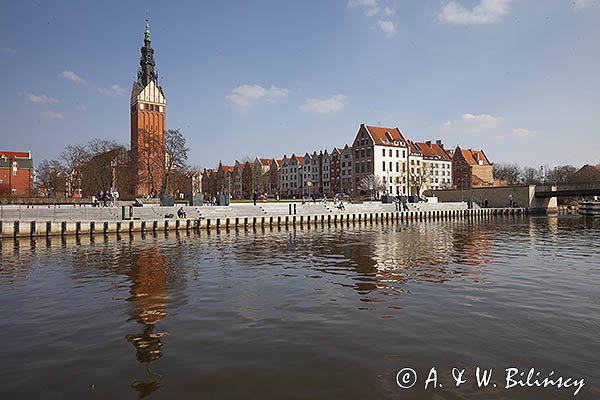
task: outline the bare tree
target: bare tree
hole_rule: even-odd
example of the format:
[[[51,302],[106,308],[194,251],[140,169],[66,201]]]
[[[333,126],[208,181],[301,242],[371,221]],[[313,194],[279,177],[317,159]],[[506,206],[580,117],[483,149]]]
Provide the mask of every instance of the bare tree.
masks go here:
[[[61,154],[60,158],[64,161],[64,165],[68,174],[69,180],[67,187],[68,187],[68,196],[72,196],[76,190],[81,189],[82,177],[82,169],[86,162],[88,162],[91,157],[89,150],[86,145],[75,144],[73,145],[68,145]]]
[[[523,182],[524,184],[533,185],[541,183],[541,177],[540,170],[537,169],[532,167],[524,167],[523,170],[522,174]]]
[[[64,181],[66,176],[66,169],[58,160],[42,160],[38,165],[36,172],[37,187],[40,194],[46,197],[55,197],[59,193],[65,190],[66,182]]]
[[[506,182],[509,184],[517,184],[521,182],[522,172],[520,167],[516,164],[495,164],[493,169],[494,179],[498,179]]]
[[[189,149],[186,145],[186,140],[185,138],[179,129],[168,129],[166,135],[166,168],[164,188],[167,194],[173,194],[174,175],[185,174],[187,167],[187,162]]]
[[[369,175],[361,178],[357,183],[357,189],[363,193],[374,194],[381,192],[385,190],[385,186],[382,181],[380,177],[375,175]]]
[[[569,181],[571,177],[577,170],[576,168],[570,165],[564,165],[562,166],[557,166],[547,172],[545,179],[547,183],[559,184],[560,183],[565,183]]]

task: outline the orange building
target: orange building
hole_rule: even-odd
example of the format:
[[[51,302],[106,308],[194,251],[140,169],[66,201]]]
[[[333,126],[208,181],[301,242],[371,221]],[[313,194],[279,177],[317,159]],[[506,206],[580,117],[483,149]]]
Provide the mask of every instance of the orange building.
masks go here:
[[[141,50],[140,68],[138,72],[138,79],[133,84],[131,96],[131,156],[134,168],[134,181],[129,190],[130,194],[137,196],[146,195],[155,195],[161,193],[165,172],[166,138],[165,120],[166,112],[166,101],[162,88],[158,84],[158,76],[155,70],[154,51],[151,46],[148,19],[146,19],[146,28],[144,38],[144,45]]]
[[[473,187],[493,186],[494,182],[493,175],[493,165],[489,160],[483,150],[461,149],[458,145],[452,153],[452,172],[453,184],[455,188],[461,188],[465,189]]]
[[[34,171],[32,158],[30,152],[22,152],[0,151],[0,197],[27,197],[32,196],[33,192]]]

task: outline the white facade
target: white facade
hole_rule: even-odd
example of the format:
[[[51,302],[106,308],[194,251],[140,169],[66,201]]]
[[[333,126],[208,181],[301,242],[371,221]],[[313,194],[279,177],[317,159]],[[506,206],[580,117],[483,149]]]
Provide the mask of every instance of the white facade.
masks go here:
[[[303,172],[302,157],[298,157],[293,154],[289,159],[284,155],[279,173],[279,181],[280,191],[283,195],[291,197],[293,196],[297,196],[302,193],[303,183]]]
[[[373,145],[374,163],[374,175],[379,177],[385,189],[382,194],[399,195],[404,195],[408,194],[407,176],[407,162],[408,152],[407,148],[399,145],[395,146]]]
[[[421,193],[426,190],[437,190],[452,187],[452,180],[451,169],[452,165],[451,161],[428,159],[424,158],[422,162],[425,169],[425,174],[426,178],[424,184],[425,187],[422,189]]]
[[[331,167],[330,162],[330,156],[326,149],[322,154],[321,161],[321,175],[322,189],[323,193],[327,194],[331,193],[331,189],[330,170]]]

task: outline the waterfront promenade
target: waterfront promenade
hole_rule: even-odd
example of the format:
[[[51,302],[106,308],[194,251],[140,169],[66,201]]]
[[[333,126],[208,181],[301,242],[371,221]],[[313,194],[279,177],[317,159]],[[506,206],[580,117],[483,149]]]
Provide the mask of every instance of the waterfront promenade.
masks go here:
[[[394,204],[385,204],[378,202],[370,202],[347,204],[341,209],[330,203],[310,203],[278,202],[276,203],[235,203],[228,206],[216,206],[182,207],[186,215],[182,218],[176,218],[179,206],[169,207],[153,206],[137,207],[123,206],[102,208],[86,206],[2,206],[0,218],[0,231],[2,238],[36,236],[97,234],[191,230],[232,229],[272,229],[294,226],[313,226],[337,224],[394,223],[461,218],[473,218],[490,217],[496,215],[515,215],[526,214],[529,210],[522,208],[480,208],[468,209],[467,204],[463,202],[449,203],[427,203],[409,204],[409,211],[397,211]]]

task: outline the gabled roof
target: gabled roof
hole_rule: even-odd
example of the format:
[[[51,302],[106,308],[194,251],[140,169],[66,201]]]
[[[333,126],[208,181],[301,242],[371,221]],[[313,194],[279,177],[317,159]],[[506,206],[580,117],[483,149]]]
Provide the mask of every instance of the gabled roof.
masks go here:
[[[258,161],[264,166],[269,166],[273,160],[274,159],[264,158],[258,158],[257,156]]]
[[[364,127],[373,139],[375,145],[393,146],[400,147],[406,147],[406,140],[398,128],[391,128],[374,126],[370,126],[363,124]]]
[[[483,151],[484,150],[461,149],[462,156],[467,162],[470,165],[491,165],[491,163]],[[481,160],[481,164],[480,163]]]
[[[219,169],[225,172],[233,172],[235,167],[234,166],[226,165],[221,165]]]
[[[416,144],[419,148],[424,157],[430,159],[436,159],[446,161],[451,161],[451,158],[447,151],[441,146],[439,144],[430,142],[417,142]]]

